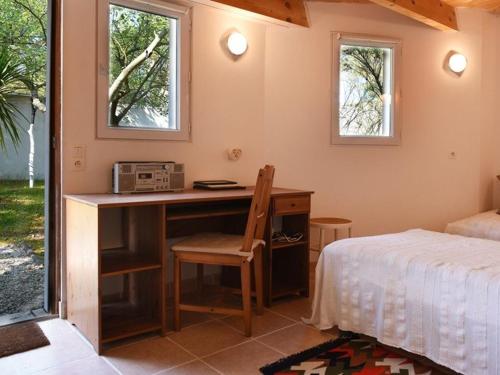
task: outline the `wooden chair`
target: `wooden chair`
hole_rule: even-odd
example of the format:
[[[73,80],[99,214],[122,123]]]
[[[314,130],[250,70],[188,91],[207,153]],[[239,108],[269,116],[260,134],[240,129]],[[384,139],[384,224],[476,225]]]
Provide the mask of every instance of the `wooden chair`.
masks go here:
[[[259,173],[244,235],[242,236],[217,233],[203,233],[188,238],[176,244],[171,248],[174,253],[174,325],[177,332],[181,327],[180,311],[207,312],[243,316],[246,336],[251,336],[251,262],[254,266],[257,312],[259,316],[263,311],[263,278],[262,251],[264,243],[263,239],[269,208],[274,172],[274,166],[265,166]],[[181,302],[181,263],[193,263],[198,264],[198,277],[202,276],[202,268],[204,264],[211,265],[236,266],[241,268],[241,284],[243,304],[243,310],[183,304]]]

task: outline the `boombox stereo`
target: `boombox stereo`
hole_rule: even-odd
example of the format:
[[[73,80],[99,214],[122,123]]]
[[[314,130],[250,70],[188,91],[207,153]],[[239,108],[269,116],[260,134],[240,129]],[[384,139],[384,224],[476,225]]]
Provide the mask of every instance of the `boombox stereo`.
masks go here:
[[[116,162],[113,167],[113,193],[132,193],[155,192],[175,192],[184,190],[184,165],[173,162]]]

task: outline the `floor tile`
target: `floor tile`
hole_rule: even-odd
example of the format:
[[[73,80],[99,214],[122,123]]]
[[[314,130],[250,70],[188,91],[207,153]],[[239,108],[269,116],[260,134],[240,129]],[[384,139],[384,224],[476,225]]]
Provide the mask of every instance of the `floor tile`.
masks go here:
[[[187,311],[181,311],[181,322],[182,328],[186,328],[193,325],[198,324],[212,320],[221,317],[218,315],[210,314],[193,312]],[[167,328],[169,332],[173,331],[174,329],[173,316],[174,314],[173,310],[168,310],[167,315]]]
[[[52,345],[43,347],[26,352],[13,355],[0,359],[0,374],[7,374],[12,375],[32,373],[43,370],[77,360],[97,356],[91,347],[78,335],[73,327],[66,321],[59,319],[53,319],[38,323]]]
[[[216,285],[206,285],[201,292],[196,292],[182,295],[182,303],[199,305],[208,306],[212,306],[242,309],[242,302],[241,295],[233,289]]]
[[[272,348],[289,355],[296,353],[315,346],[332,339],[333,337],[316,329],[305,325],[299,322],[297,325],[283,329],[257,339],[256,340],[265,344]]]
[[[195,361],[189,363],[185,365],[180,366],[159,374],[157,375],[215,375],[219,374],[201,361]]]
[[[311,313],[311,300],[306,298],[294,298],[280,301],[276,301],[272,306],[270,310],[276,313],[283,315],[296,321],[301,321],[301,318],[306,317],[310,317]]]
[[[334,326],[333,328],[326,330],[322,331],[322,332],[330,335],[334,337],[334,338],[338,338],[340,334],[339,330],[337,326]]]
[[[253,312],[252,319],[252,336],[255,337],[260,336],[284,327],[294,324],[294,321],[290,319],[276,314],[268,310],[265,310],[263,315],[257,315]],[[236,316],[231,316],[223,319],[222,321],[238,330],[244,335],[244,322],[242,317]]]
[[[184,350],[166,338],[155,338],[133,344],[112,349],[105,353],[105,357],[120,371],[125,375],[134,374],[151,374],[174,367],[194,359],[194,357]]]
[[[225,375],[242,375],[259,374],[258,369],[263,366],[276,361],[284,356],[280,353],[271,349],[260,343],[255,341],[250,341],[250,342],[231,348],[208,357],[204,358],[205,361]]]
[[[116,375],[119,373],[113,369],[106,361],[101,358],[97,357],[93,357],[84,359],[71,362],[58,366],[48,369],[36,374],[39,375],[86,375],[90,374],[95,375]]]
[[[201,357],[243,342],[248,340],[245,336],[239,333],[230,327],[218,321],[211,321],[187,328],[168,336],[174,341],[179,344],[187,350],[197,356]]]

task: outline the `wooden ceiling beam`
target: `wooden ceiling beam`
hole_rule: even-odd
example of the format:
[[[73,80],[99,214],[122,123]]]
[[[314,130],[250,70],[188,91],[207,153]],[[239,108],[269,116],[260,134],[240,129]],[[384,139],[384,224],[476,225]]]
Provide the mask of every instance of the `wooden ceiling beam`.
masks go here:
[[[458,30],[457,18],[456,17],[455,8],[447,4],[440,0],[369,0],[372,2],[392,10],[435,28],[443,31]]]
[[[392,10],[418,21],[440,30],[446,31],[453,30],[458,30],[457,20],[454,7],[440,0],[370,0],[371,2]],[[311,1],[336,2],[350,1],[348,0],[308,0]],[[355,0],[355,2],[360,2],[359,0]]]
[[[215,2],[241,9],[283,21],[289,23],[306,27],[309,27],[309,23],[304,0],[268,0],[264,1],[260,0],[212,0]]]

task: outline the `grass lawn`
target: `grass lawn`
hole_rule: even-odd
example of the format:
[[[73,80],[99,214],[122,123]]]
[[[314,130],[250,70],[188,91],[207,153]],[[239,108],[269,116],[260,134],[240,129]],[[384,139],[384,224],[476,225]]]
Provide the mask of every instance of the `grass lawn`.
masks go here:
[[[34,189],[29,189],[28,185],[28,181],[0,181],[0,245],[11,244],[25,244],[31,247],[37,255],[43,256],[44,248],[44,185],[43,181],[36,181]]]

